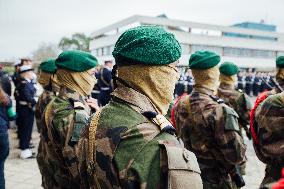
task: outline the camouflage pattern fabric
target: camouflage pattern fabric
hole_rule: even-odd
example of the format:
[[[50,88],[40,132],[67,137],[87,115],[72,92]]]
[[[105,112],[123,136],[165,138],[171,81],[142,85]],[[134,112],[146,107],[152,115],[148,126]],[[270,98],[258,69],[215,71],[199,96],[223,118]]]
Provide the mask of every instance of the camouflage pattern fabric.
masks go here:
[[[237,112],[239,117],[238,122],[241,130],[243,128],[248,134],[249,132],[248,126],[249,124],[249,115],[252,108],[252,105],[250,101],[248,96],[246,94],[239,90],[236,90],[233,86],[223,83],[221,83],[218,89],[218,91],[217,96],[221,98],[226,104],[235,110],[235,112]]]
[[[44,90],[40,97],[39,98],[35,107],[35,115],[36,123],[38,131],[39,133],[42,127],[42,119],[41,119],[45,109],[48,104],[53,98],[55,96],[54,92],[48,90]]]
[[[85,188],[100,188],[104,189],[111,188],[143,189],[166,188],[194,188],[192,189],[202,188],[202,184],[199,167],[195,156],[192,152],[185,150],[175,136],[165,132],[161,132],[159,126],[155,124],[149,119],[142,115],[143,112],[156,112],[155,108],[148,98],[142,94],[130,88],[119,86],[113,93],[113,99],[102,109],[96,126],[95,137],[94,137],[90,131],[94,122],[98,117],[92,117],[90,122],[91,126],[85,127],[79,142],[79,156],[81,180]],[[90,140],[95,139],[93,147],[89,145],[91,141]],[[93,156],[95,159],[94,164],[89,163]]]
[[[61,88],[58,96],[53,99],[47,106],[42,117],[43,123],[41,133],[40,145],[38,151],[37,161],[43,178],[42,186],[46,189],[76,189],[83,188],[79,185],[81,184],[78,168],[77,149],[77,145],[82,128],[85,126],[90,115],[90,110],[83,97],[70,89],[65,88]]]
[[[242,134],[242,129],[244,129],[249,140],[250,138],[251,140],[251,134],[248,127],[250,119],[250,112],[252,108],[252,105],[250,101],[248,96],[240,90],[236,90],[234,86],[235,85],[229,85],[225,83],[221,83],[218,89],[218,91],[217,96],[223,100],[224,100],[225,104],[234,109],[237,113],[239,117],[238,121],[240,129],[241,136],[243,137]],[[246,163],[243,163],[241,167],[240,166],[242,175],[245,175]]]
[[[196,154],[201,171],[202,180],[203,180],[204,189],[227,189],[236,188],[235,184],[231,179],[230,173],[235,172],[235,166],[245,162],[245,155],[246,147],[241,136],[240,137],[238,122],[238,116],[235,111],[223,103],[216,97],[212,96],[213,91],[200,87],[195,87],[192,93],[183,97],[178,103],[175,109],[175,120],[179,137],[185,142],[185,147],[191,150]]]
[[[267,164],[265,173],[265,177],[262,182],[261,186],[274,182],[280,179],[281,175],[281,170],[284,165],[284,139],[283,135],[284,129],[284,93],[282,93],[271,95],[266,98],[257,108],[255,113],[255,117],[257,136],[259,141],[259,145],[254,145],[258,158],[262,161]]]

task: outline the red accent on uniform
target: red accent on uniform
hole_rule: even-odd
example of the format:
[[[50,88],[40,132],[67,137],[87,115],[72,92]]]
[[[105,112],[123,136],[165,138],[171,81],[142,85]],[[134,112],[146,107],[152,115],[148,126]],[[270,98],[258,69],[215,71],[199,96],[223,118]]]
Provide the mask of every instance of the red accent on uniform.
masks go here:
[[[187,95],[187,93],[183,93],[183,94],[176,98],[174,102],[174,105],[171,111],[171,121],[174,127],[175,129],[176,127],[176,123],[174,117],[175,113],[175,109],[178,103],[182,97]]]
[[[259,140],[258,140],[256,132],[254,126],[255,116],[255,112],[260,103],[264,101],[269,95],[268,91],[264,91],[266,92],[263,92],[259,95],[258,96],[256,99],[254,106],[250,112],[250,129],[254,143],[258,145],[259,144]]]
[[[282,177],[277,183],[272,186],[272,189],[284,189],[284,167],[282,170]]]

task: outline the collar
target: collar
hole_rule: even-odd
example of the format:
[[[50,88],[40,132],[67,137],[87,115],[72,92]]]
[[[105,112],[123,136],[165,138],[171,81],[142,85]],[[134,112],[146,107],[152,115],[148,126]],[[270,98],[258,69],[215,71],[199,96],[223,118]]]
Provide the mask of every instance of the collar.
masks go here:
[[[218,86],[222,89],[230,90],[234,90],[236,88],[234,87],[236,86],[225,83],[220,83],[220,86]]]
[[[150,100],[150,99],[143,94],[131,88],[124,86],[118,86],[114,91],[112,94],[112,96],[113,96],[132,105],[136,107],[135,109],[140,109],[137,111],[142,112],[144,112],[149,111],[158,113],[155,107]]]
[[[61,86],[59,92],[58,96],[64,99],[72,99],[76,101],[84,101],[85,98],[75,91],[64,86]]]
[[[196,92],[201,93],[207,95],[213,95],[213,92],[215,92],[211,90],[201,86],[195,86],[193,89],[192,93]]]
[[[151,120],[154,124],[158,125],[161,131],[164,132],[174,135],[176,130],[175,129],[169,121],[162,115],[157,113],[158,112],[155,107],[152,103],[149,98],[135,90],[131,88],[124,86],[118,86],[112,94],[112,96],[117,98],[130,104],[133,109],[139,112],[146,117]]]

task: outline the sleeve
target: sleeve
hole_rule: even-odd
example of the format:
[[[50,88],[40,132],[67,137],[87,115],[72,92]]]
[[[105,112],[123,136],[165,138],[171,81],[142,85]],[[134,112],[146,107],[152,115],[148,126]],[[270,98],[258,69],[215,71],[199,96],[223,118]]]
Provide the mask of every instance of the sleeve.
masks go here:
[[[103,72],[103,76],[104,80],[108,83],[110,83],[112,79],[112,76],[111,71],[107,70],[109,69],[104,68]]]
[[[187,124],[185,123],[189,123],[189,110],[190,112],[189,98],[185,96],[183,97],[182,97],[174,108],[173,114],[176,128],[177,135],[183,139],[183,143],[184,142],[186,147],[189,148],[191,141],[190,143],[190,138],[189,134],[188,127],[184,126]],[[185,101],[188,100],[188,102],[186,105]]]
[[[240,111],[242,111],[237,115],[239,115],[239,119],[240,123],[242,126],[246,126],[249,125],[250,113],[250,112],[252,108],[252,104],[249,99],[247,95],[243,93],[242,93],[239,99],[238,98],[238,103]]]
[[[242,138],[239,132],[238,120],[238,116],[236,112],[232,109],[226,105],[222,106],[220,104],[215,110],[215,140],[218,147],[223,155],[225,161],[229,164],[240,164],[245,161],[245,155],[246,147]]]

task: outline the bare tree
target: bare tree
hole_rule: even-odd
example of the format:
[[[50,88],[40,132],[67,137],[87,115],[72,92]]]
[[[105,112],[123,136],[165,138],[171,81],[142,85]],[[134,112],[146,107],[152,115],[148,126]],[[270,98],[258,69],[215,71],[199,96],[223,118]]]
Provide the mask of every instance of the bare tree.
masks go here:
[[[34,62],[35,61],[41,62],[47,59],[52,58],[56,58],[58,55],[60,51],[59,50],[55,44],[51,44],[41,43],[38,48],[39,49],[36,49],[32,54]]]

